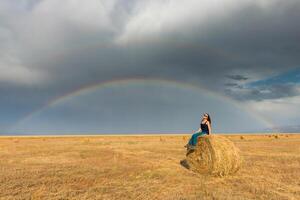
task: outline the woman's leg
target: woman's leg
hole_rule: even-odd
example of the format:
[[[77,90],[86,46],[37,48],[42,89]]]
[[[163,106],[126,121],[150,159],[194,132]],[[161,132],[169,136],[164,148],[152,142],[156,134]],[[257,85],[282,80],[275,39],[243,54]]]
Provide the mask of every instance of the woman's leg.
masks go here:
[[[194,133],[190,139],[188,144],[192,146],[195,146],[197,144],[197,140],[198,136],[202,133],[201,132],[197,132],[195,133]]]

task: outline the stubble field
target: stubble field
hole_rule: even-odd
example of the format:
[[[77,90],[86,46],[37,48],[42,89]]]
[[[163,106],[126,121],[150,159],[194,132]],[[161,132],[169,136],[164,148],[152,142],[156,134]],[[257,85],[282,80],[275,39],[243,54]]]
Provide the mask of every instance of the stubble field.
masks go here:
[[[300,199],[300,134],[274,135],[262,135],[226,135],[239,148],[244,159],[244,163],[241,169],[237,174],[224,177],[215,177],[197,174],[192,172],[180,165],[180,161],[184,159],[186,151],[183,147],[190,135],[110,136],[66,136],[10,137],[0,137],[0,199],[144,199],[162,199],[166,200],[181,199],[226,199],[230,200],[241,199],[285,199],[296,200]]]

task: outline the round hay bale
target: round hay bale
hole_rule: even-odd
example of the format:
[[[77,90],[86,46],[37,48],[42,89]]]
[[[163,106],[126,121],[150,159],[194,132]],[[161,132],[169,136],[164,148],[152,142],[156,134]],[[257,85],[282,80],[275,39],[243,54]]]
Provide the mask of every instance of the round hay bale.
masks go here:
[[[195,150],[187,153],[186,160],[188,165],[191,170],[203,174],[209,174],[222,176],[235,173],[237,171],[238,171],[242,163],[242,159],[240,156],[239,149],[228,139],[223,136],[215,135],[207,135],[198,137],[198,142],[196,146]]]

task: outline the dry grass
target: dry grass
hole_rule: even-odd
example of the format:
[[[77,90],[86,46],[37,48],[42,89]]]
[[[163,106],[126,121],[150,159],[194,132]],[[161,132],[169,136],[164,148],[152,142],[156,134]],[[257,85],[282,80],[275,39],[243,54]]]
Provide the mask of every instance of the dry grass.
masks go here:
[[[186,151],[184,145],[189,136],[185,135],[175,136],[102,136],[68,137],[0,137],[0,199],[168,199],[228,199],[232,200],[243,199],[300,199],[300,135],[290,133],[289,137],[267,137],[263,135],[247,135],[245,139],[241,140],[239,135],[226,136],[240,149],[245,163],[241,169],[235,174],[221,178],[201,175],[188,170],[180,165],[180,160],[184,159]]]
[[[193,151],[189,151],[186,158],[187,164],[187,168],[199,173],[204,174],[209,174],[213,175],[222,176],[235,173],[239,170],[242,163],[242,159],[240,156],[239,150],[230,140],[223,136],[217,135],[213,135],[207,136],[198,137],[198,141],[197,148]]]

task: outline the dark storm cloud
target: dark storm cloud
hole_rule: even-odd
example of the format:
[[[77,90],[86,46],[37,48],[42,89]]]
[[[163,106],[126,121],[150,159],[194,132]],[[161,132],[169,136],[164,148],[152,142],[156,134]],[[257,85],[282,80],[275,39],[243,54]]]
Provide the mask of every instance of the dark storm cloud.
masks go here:
[[[299,65],[300,51],[299,40],[300,29],[297,25],[297,20],[300,16],[300,5],[296,0],[283,3],[275,2],[262,6],[256,2],[244,4],[233,1],[236,8],[231,12],[231,7],[222,17],[212,14],[210,19],[203,22],[200,14],[199,19],[187,17],[191,24],[184,24],[179,21],[177,25],[172,25],[172,18],[177,19],[179,15],[173,15],[172,11],[176,11],[177,7],[167,7],[165,21],[153,17],[162,27],[158,30],[145,32],[147,27],[151,30],[151,20],[143,19],[140,13],[146,12],[157,12],[149,2],[142,3],[119,1],[111,1],[115,3],[103,3],[103,20],[98,23],[88,23],[89,17],[97,17],[92,14],[82,20],[76,16],[68,17],[67,9],[60,12],[52,18],[44,13],[46,5],[49,12],[55,14],[51,9],[51,3],[38,2],[35,7],[26,12],[24,23],[12,23],[12,32],[17,35],[18,41],[14,41],[20,48],[17,57],[24,68],[29,68],[38,74],[46,74],[51,81],[46,83],[59,85],[63,82],[67,85],[75,85],[100,80],[130,76],[158,76],[188,81],[192,79],[211,88],[222,91],[223,83],[228,78],[239,80],[246,80],[245,75],[234,75],[235,71],[249,73],[255,78],[279,72],[285,69],[294,68]],[[125,45],[121,46],[113,42],[126,37]],[[45,30],[38,27],[41,23],[45,26]],[[38,15],[48,18],[38,20]],[[78,16],[89,15],[83,12]],[[185,7],[189,3],[182,3]],[[29,75],[27,79],[34,79]],[[34,38],[30,35],[39,35]],[[161,7],[165,8],[163,1]],[[161,2],[157,1],[158,7]],[[34,5],[31,0],[30,5]],[[228,0],[228,4],[233,2]],[[69,6],[65,2],[65,7]]]
[[[230,79],[240,81],[247,80],[248,78],[248,77],[241,75],[227,75],[226,77]]]
[[[192,80],[211,89],[216,90],[220,92],[224,90],[223,86],[227,78],[226,75],[231,73],[232,78],[241,79],[249,81],[255,80],[276,74],[288,69],[292,69],[298,67],[300,62],[299,40],[300,28],[296,25],[299,14],[299,3],[295,0],[288,3],[284,3],[275,2],[265,8],[263,8],[254,3],[240,8],[222,18],[214,17],[210,18],[205,26],[195,20],[190,22],[191,25],[185,25],[183,30],[179,28],[175,30],[162,32],[160,29],[160,35],[152,34],[143,37],[137,33],[128,44],[128,49],[137,51],[136,56],[140,58],[144,58],[145,62],[143,66],[150,66],[153,72],[157,72],[163,70],[156,75],[170,76],[187,81]],[[247,77],[234,76],[237,73],[247,74]]]
[[[242,86],[236,83],[225,83],[224,85],[228,87],[240,87]]]
[[[243,2],[236,0],[227,0],[210,3],[210,1],[131,1],[119,0],[99,1],[93,0],[89,2],[49,0],[19,2],[6,0],[0,2],[0,42],[0,66],[1,72],[0,77],[1,107],[18,105],[23,108],[18,115],[25,115],[27,111],[44,104],[49,100],[81,86],[101,81],[131,77],[149,77],[174,79],[199,85],[242,101],[249,100],[275,99],[290,96],[298,95],[296,85],[279,85],[257,86],[250,88],[244,88],[240,82],[253,82],[300,66],[300,27],[297,22],[300,17],[300,1],[277,1],[267,2],[258,0]]]

